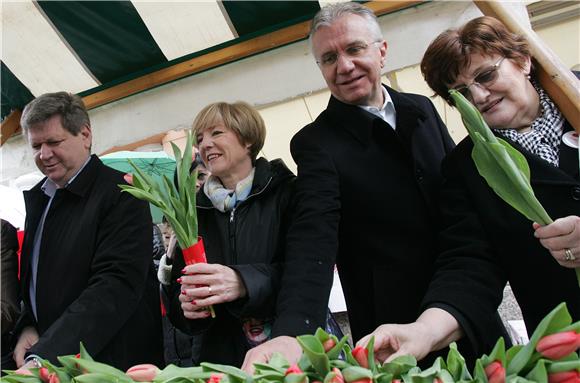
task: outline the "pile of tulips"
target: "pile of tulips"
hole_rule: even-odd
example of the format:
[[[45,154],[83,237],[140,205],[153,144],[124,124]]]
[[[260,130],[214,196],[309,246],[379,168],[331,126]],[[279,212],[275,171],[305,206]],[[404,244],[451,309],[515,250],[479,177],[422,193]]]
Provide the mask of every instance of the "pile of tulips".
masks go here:
[[[138,365],[124,372],[93,360],[81,344],[81,353],[75,355],[59,357],[60,368],[44,360],[41,368],[30,370],[28,375],[21,375],[9,370],[2,382],[57,383],[79,382],[94,383],[110,382],[129,383],[135,382],[176,383],[403,383],[445,383],[456,382],[501,383],[505,382],[522,383],[528,382],[551,383],[580,383],[580,360],[577,353],[580,346],[580,321],[573,324],[565,305],[561,304],[545,317],[533,334],[527,346],[517,345],[506,350],[503,339],[499,339],[491,353],[477,360],[473,371],[469,371],[455,344],[451,344],[447,359],[438,358],[430,368],[421,371],[414,357],[404,355],[382,365],[374,359],[373,340],[365,348],[357,347],[353,349],[347,344],[346,337],[340,340],[320,329],[313,335],[306,335],[296,338],[303,349],[303,355],[297,364],[291,365],[280,355],[273,355],[267,364],[256,364],[254,376],[234,367],[203,362],[199,367],[180,368],[170,364],[163,371],[152,365]]]

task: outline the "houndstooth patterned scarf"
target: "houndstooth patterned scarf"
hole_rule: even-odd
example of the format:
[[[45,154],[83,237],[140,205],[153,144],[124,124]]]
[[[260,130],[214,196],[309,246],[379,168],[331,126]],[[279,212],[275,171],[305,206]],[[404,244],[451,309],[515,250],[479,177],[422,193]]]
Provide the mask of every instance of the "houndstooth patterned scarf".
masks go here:
[[[559,164],[559,147],[560,141],[563,131],[564,117],[547,94],[534,79],[532,83],[539,95],[541,110],[540,116],[533,121],[530,131],[520,133],[514,129],[494,129],[494,131],[507,138],[520,144],[523,148],[547,161],[558,168]]]

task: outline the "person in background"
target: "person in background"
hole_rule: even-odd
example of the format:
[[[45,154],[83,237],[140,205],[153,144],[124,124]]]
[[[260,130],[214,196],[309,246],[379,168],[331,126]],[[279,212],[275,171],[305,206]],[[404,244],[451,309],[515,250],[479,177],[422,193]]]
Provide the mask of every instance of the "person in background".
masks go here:
[[[80,96],[64,92],[42,94],[26,106],[21,117],[21,125],[30,144],[36,165],[46,177],[30,190],[25,192],[26,218],[21,263],[21,290],[24,306],[16,331],[18,339],[14,352],[15,364],[23,369],[38,367],[40,357],[57,364],[57,356],[78,353],[81,340],[94,359],[124,370],[139,363],[163,364],[163,352],[159,295],[152,259],[151,217],[147,203],[121,191],[118,185],[125,183],[123,174],[104,165],[96,155],[91,155],[92,131],[87,111]]]
[[[18,271],[18,251],[19,247],[16,228],[2,218],[0,231],[1,235],[0,244],[1,298],[0,309],[1,307],[1,333],[2,369],[15,369],[15,364],[12,355],[12,350],[14,345],[14,341],[12,332],[20,312]]]
[[[464,333],[483,340],[496,341],[488,331],[489,319],[501,302],[503,289],[508,280],[520,306],[529,336],[544,317],[561,302],[566,303],[573,322],[580,320],[580,287],[573,268],[580,267],[580,186],[578,155],[578,140],[571,126],[537,80],[528,44],[522,36],[512,33],[499,21],[490,17],[479,17],[456,29],[448,30],[437,37],[428,48],[420,67],[429,86],[453,106],[447,90],[456,89],[476,106],[495,135],[505,140],[524,155],[530,167],[531,183],[536,196],[555,221],[543,227],[531,222],[496,195],[479,174],[471,157],[473,142],[467,136],[444,161],[443,172],[446,180],[441,195],[441,253],[437,260],[435,273],[422,304],[422,309],[439,311],[442,317],[452,315],[456,321],[444,321],[422,314],[415,323],[403,325],[384,325],[375,331],[375,345],[383,359],[409,353],[421,358],[440,344],[447,344],[452,333]]]
[[[290,219],[294,176],[280,159],[270,161],[257,157],[264,143],[266,132],[264,122],[256,110],[244,102],[229,103],[219,102],[204,107],[192,123],[201,159],[211,174],[197,195],[199,235],[203,238],[208,264],[185,265],[179,250],[173,260],[171,292],[172,304],[169,310],[170,319],[176,327],[190,334],[202,334],[200,360],[205,361],[240,366],[247,350],[268,338],[275,312],[275,304],[280,282],[281,267],[284,257],[286,234]],[[260,322],[263,337],[252,331],[251,338],[243,332],[250,322],[255,329]],[[212,304],[217,316],[211,319],[208,308]]]
[[[263,362],[274,352],[283,352],[292,362],[300,356],[300,349],[293,336],[313,332],[322,325],[336,261],[345,297],[353,339],[357,341],[383,323],[411,323],[419,314],[420,304],[432,275],[437,254],[437,210],[436,195],[441,183],[440,164],[444,156],[452,150],[454,143],[430,100],[423,96],[398,92],[381,84],[381,72],[387,56],[387,45],[375,16],[370,9],[357,3],[338,3],[325,6],[313,19],[310,34],[313,55],[332,94],[328,106],[315,121],[298,132],[291,141],[291,153],[298,167],[296,187],[296,217],[289,231],[286,262],[273,335],[278,337],[249,352],[243,367],[249,371],[254,362]],[[473,343],[462,347],[473,357],[485,346]],[[502,333],[499,318],[495,334]],[[289,327],[294,323],[300,324],[297,331]],[[454,321],[450,315],[445,318]]]

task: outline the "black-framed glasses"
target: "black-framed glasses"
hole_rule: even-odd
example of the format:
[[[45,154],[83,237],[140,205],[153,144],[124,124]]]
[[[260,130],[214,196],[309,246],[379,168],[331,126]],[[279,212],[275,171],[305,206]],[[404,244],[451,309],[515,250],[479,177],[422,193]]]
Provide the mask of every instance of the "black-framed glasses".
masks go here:
[[[330,52],[322,55],[320,59],[315,62],[320,66],[326,68],[331,67],[336,64],[340,55],[342,55],[350,60],[356,58],[361,57],[365,55],[369,47],[374,44],[380,43],[383,41],[374,41],[370,43],[358,42],[354,43],[348,46],[344,49],[343,53],[334,52]]]
[[[455,88],[454,89],[462,94],[466,98],[469,100],[473,100],[471,95],[470,88],[475,85],[479,86],[481,88],[486,88],[492,85],[497,79],[499,75],[499,67],[506,57],[501,57],[494,65],[477,75],[474,79],[470,84],[462,85]]]

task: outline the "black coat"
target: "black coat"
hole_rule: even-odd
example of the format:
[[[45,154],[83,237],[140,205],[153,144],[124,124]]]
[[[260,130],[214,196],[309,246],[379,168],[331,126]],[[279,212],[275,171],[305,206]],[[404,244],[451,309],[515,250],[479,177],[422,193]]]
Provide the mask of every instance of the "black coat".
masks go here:
[[[176,327],[193,334],[203,333],[200,361],[203,361],[241,366],[246,352],[250,347],[242,330],[242,320],[246,318],[271,319],[275,316],[275,305],[280,282],[281,264],[284,259],[285,238],[289,222],[292,200],[294,176],[281,160],[268,161],[262,158],[256,161],[254,179],[249,197],[238,205],[233,212],[221,212],[214,207],[201,189],[197,194],[199,234],[203,239],[208,263],[217,263],[229,266],[238,272],[244,282],[247,292],[247,297],[232,302],[214,306],[216,318],[189,320],[184,318],[179,299],[180,285],[175,282],[185,264],[179,250],[172,268],[172,284],[170,288],[172,303],[170,310],[170,318]]]
[[[122,192],[117,184],[126,184],[122,173],[105,166],[95,155],[69,186],[57,190],[45,222],[39,258],[36,296],[38,321],[34,321],[28,292],[31,274],[30,256],[38,223],[49,199],[41,189],[42,181],[25,194],[27,212],[21,263],[21,287],[25,308],[19,327],[32,324],[37,330],[41,339],[27,352],[57,362],[56,356],[78,353],[81,340],[93,358],[124,370],[133,365],[141,363],[163,364],[163,353],[159,294],[152,259],[151,217],[147,203]]]
[[[490,317],[501,303],[503,288],[508,280],[521,308],[529,335],[534,330],[543,317],[561,302],[566,302],[574,321],[580,320],[580,291],[574,270],[560,266],[534,236],[531,222],[498,197],[479,174],[471,158],[473,143],[468,136],[457,147],[444,162],[443,170],[446,180],[441,194],[442,224],[441,244],[442,252],[437,261],[437,270],[424,302],[425,306],[436,305],[442,302],[450,305],[464,318],[459,320],[468,334],[484,341],[493,341],[487,331]],[[531,184],[536,196],[553,219],[570,215],[580,215],[580,185],[578,161],[578,150],[561,143],[559,169],[515,143],[509,142],[524,155],[529,163],[531,174]],[[565,130],[572,130],[568,124]]]
[[[298,168],[296,187],[297,210],[288,238],[287,259],[282,292],[280,293],[275,335],[295,335],[296,323],[300,324],[299,333],[313,333],[319,325],[323,327],[331,282],[333,266],[337,264],[346,300],[354,342],[371,332],[380,324],[413,322],[420,313],[419,306],[430,280],[437,251],[436,236],[436,209],[435,195],[441,182],[440,165],[443,158],[454,146],[447,130],[429,99],[423,96],[400,93],[388,88],[397,112],[397,131],[381,119],[356,106],[345,104],[332,97],[326,110],[312,123],[297,133],[291,141],[291,151]]]

